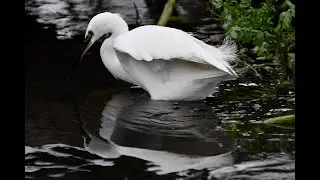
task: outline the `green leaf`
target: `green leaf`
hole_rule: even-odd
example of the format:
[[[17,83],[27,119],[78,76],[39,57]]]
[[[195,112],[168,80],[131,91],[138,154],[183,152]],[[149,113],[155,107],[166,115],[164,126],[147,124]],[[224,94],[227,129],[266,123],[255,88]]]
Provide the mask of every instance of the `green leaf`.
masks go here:
[[[295,69],[295,63],[293,61],[289,61],[289,67],[291,71],[294,71]]]
[[[255,58],[258,60],[266,60],[266,57],[257,57],[259,58]]]
[[[293,4],[288,0],[285,2],[289,7],[290,9],[295,10],[295,5]]]
[[[252,50],[254,53],[258,53],[260,51],[260,47],[259,46],[255,46]]]
[[[214,6],[214,8],[219,9],[222,7],[222,2],[223,4],[222,0],[214,0],[213,4]]]
[[[263,69],[269,72],[270,72],[274,69],[273,68],[269,66],[265,66],[264,68],[263,66]]]
[[[295,53],[289,53],[288,56],[291,61],[294,61],[295,59]]]
[[[270,34],[270,33],[266,31],[265,34],[267,39],[268,37],[269,41],[271,39],[275,39],[277,36],[273,34]]]
[[[283,18],[282,23],[283,28],[288,29],[292,26],[291,25],[292,16],[290,12],[286,11],[287,12],[283,12],[279,15],[281,16],[282,14]]]
[[[264,34],[262,31],[257,31],[256,35],[254,39],[254,45],[260,45],[265,41]]]
[[[237,39],[237,32],[234,30],[233,29],[230,33],[230,35],[233,39]]]
[[[279,20],[278,25],[275,30],[277,32],[281,31],[280,30],[280,29],[284,29],[289,30],[292,28],[291,23],[293,16],[294,15],[292,10],[290,8],[289,10],[281,13],[279,17]]]
[[[281,26],[282,26],[280,22],[276,27],[274,31],[275,33],[279,34],[281,30]]]
[[[228,15],[229,10],[228,9],[224,7],[223,11],[222,11],[221,16],[224,20],[228,20],[226,18]]]
[[[252,33],[246,32],[241,33],[243,34],[242,39],[243,37],[243,42],[244,44],[249,43],[252,39]]]
[[[242,28],[238,26],[235,26],[231,28],[236,31],[240,31]]]

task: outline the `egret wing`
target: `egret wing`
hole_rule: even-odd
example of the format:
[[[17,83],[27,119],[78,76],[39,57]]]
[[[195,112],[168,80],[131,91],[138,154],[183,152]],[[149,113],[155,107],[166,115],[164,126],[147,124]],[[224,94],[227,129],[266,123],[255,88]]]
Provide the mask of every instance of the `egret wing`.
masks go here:
[[[166,27],[151,25],[147,25],[134,29],[115,38],[113,45],[116,51],[128,54],[137,61],[152,61],[158,59],[173,61],[176,59],[211,65],[233,76],[237,76],[233,69],[228,62],[232,61],[236,58],[235,53],[235,46],[231,44],[226,43],[219,48],[211,46],[197,39],[185,32],[177,29]]]

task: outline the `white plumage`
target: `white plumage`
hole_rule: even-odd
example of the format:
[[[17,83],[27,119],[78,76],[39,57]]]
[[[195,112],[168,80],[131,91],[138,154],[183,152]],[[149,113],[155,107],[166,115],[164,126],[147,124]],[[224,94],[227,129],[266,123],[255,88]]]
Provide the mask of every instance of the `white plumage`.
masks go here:
[[[130,31],[128,29],[127,23],[117,14],[106,12],[97,15],[91,19],[86,32],[86,38],[90,30],[93,35],[87,49],[98,39],[105,34],[111,33],[111,36],[105,40],[101,47],[100,52],[102,60],[107,69],[117,78],[133,84],[138,85],[147,91],[153,100],[179,100],[184,101],[199,100],[203,99],[212,94],[221,81],[233,79],[237,78],[237,75],[230,65],[230,62],[235,60],[236,46],[227,40],[222,46],[218,48],[211,46],[180,30],[172,28],[152,25],[148,25],[139,27]]]
[[[134,59],[139,60],[151,61],[155,59],[170,60],[180,59],[182,60],[195,62],[196,63],[209,64],[218,68],[233,75],[237,75],[233,70],[229,68],[229,64],[224,60],[234,58],[229,55],[222,52],[222,51],[212,47],[197,39],[183,31],[177,29],[166,27],[151,25],[147,25],[132,30],[126,33],[120,35],[114,40],[113,47],[117,50],[121,52],[126,53],[133,57]]]

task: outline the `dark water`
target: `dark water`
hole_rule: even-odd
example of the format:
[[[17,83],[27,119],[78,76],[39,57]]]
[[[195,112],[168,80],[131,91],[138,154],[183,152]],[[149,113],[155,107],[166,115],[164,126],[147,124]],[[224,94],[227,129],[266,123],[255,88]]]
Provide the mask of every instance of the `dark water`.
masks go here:
[[[90,18],[98,12],[109,11],[121,13],[132,28],[145,24],[154,24],[162,9],[163,2],[135,0],[140,17],[138,21],[132,1],[104,0],[77,1],[73,0],[64,1],[54,0],[30,0],[26,2],[25,25],[25,34],[26,100],[25,141],[25,179],[231,179],[295,179],[295,136],[294,129],[287,129],[269,126],[259,123],[263,119],[294,112],[295,97],[293,88],[282,90],[275,87],[276,81],[260,81],[247,77],[225,83],[220,86],[218,92],[204,101],[194,102],[174,102],[152,101],[142,89],[134,89],[128,84],[115,80],[104,67],[99,56],[99,44],[95,45],[82,64],[76,81],[71,80],[74,65],[79,55],[84,31]],[[189,32],[201,39],[212,44],[221,42],[221,30],[214,20],[207,17],[203,10],[206,5],[201,1],[185,1],[179,1],[175,13],[181,14],[193,20],[188,25],[176,23],[171,25]]]

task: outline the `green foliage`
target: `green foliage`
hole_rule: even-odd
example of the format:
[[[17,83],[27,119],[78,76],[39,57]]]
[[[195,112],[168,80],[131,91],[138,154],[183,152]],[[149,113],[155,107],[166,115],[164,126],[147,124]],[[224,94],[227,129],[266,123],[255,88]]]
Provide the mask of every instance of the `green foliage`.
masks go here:
[[[267,65],[258,67],[268,70],[268,64],[276,65],[282,73],[280,80],[282,82],[293,75],[294,67],[294,51],[295,41],[294,28],[292,24],[292,21],[295,16],[295,6],[288,0],[287,0],[281,5],[280,12],[275,8],[272,0],[267,0],[258,8],[252,7],[251,0],[209,0],[209,9],[215,16],[218,12],[221,23],[225,29],[225,34],[230,36],[237,41],[240,47],[248,47],[249,44],[255,46],[252,50],[256,56],[254,64],[263,64]]]

